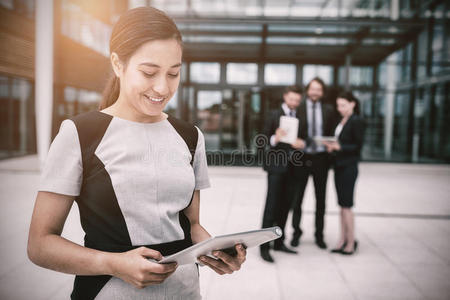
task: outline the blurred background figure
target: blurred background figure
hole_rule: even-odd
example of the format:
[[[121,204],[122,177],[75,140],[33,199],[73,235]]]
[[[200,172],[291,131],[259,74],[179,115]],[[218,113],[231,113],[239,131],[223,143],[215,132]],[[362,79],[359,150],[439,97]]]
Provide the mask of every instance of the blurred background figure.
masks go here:
[[[359,115],[359,105],[358,101],[351,92],[344,92],[338,95],[336,102],[338,111],[341,117],[339,122],[335,129],[334,134],[338,141],[324,142],[328,152],[333,154],[334,164],[334,173],[335,185],[338,199],[338,203],[341,208],[340,214],[341,232],[341,236],[337,245],[331,252],[351,255],[356,251],[358,243],[355,239],[354,222],[354,218],[352,210],[354,203],[354,190],[355,184],[358,174],[358,163],[360,158],[364,135],[365,127],[364,121]]]
[[[326,90],[325,83],[319,77],[315,77],[310,81],[306,87],[306,98],[299,108],[300,128],[300,137],[307,142],[302,159],[302,166],[295,166],[295,171],[296,181],[294,195],[292,224],[294,231],[290,246],[298,246],[300,237],[303,233],[300,226],[302,211],[302,205],[304,193],[310,175],[313,176],[316,205],[315,218],[315,242],[319,248],[325,249],[327,246],[324,240],[324,223],[325,207],[326,187],[328,175],[329,163],[329,156],[324,146],[315,142],[314,137],[331,135],[335,120],[334,110],[332,106],[323,103],[323,98]]]
[[[285,88],[283,95],[283,102],[280,108],[273,110],[266,121],[263,133],[270,144],[270,148],[264,155],[264,169],[267,173],[267,193],[262,224],[262,228],[278,225],[284,230],[292,196],[293,175],[294,167],[290,158],[291,154],[294,150],[303,149],[305,145],[304,141],[298,138],[294,143],[290,144],[281,141],[282,137],[287,134],[280,126],[280,117],[285,116],[293,118],[297,118],[297,110],[301,102],[302,92],[301,88],[296,86],[290,86]],[[274,250],[294,254],[298,253],[284,246],[284,233],[283,237],[274,241]],[[269,252],[270,244],[267,243],[260,246],[260,252],[261,256],[266,262],[275,262]]]

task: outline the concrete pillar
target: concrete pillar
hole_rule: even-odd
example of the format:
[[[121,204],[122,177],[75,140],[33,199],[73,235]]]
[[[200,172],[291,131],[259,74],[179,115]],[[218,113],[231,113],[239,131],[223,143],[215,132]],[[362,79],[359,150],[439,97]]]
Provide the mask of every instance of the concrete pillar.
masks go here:
[[[384,128],[384,153],[386,159],[390,159],[392,155],[393,132],[394,124],[395,95],[396,87],[395,83],[396,81],[396,66],[397,54],[393,53],[387,60],[386,83],[386,94],[385,105]]]
[[[37,144],[37,152],[41,165],[44,163],[49,147],[51,139],[52,124],[53,96],[53,8],[53,0],[43,0],[41,1],[36,1],[36,8],[35,17],[36,21],[35,30],[35,91],[36,136]]]

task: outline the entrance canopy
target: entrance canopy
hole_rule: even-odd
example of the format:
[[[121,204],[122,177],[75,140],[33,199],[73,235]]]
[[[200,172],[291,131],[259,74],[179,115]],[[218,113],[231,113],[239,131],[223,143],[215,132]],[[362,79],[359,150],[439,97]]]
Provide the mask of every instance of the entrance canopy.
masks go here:
[[[152,5],[165,11],[174,18],[177,24],[182,31],[185,45],[184,58],[190,61],[225,61],[298,63],[344,65],[346,56],[351,56],[351,65],[375,65],[392,53],[414,39],[426,24],[424,19],[417,17],[422,14],[420,7],[400,6],[399,0],[289,0],[252,0],[242,1],[228,0],[212,1],[208,0],[160,1],[150,1]]]

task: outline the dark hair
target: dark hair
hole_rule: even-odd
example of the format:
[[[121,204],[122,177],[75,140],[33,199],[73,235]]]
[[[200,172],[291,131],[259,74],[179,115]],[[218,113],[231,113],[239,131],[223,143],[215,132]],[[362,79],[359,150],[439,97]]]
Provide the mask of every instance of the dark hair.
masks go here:
[[[341,98],[345,99],[349,102],[351,102],[355,103],[354,109],[354,113],[358,115],[360,114],[360,109],[359,100],[355,97],[351,91],[343,91],[338,94],[337,98]]]
[[[296,93],[301,95],[303,92],[303,90],[301,86],[296,85],[293,85],[285,87],[284,92],[283,90],[283,94],[286,94],[290,92]]]
[[[323,80],[319,77],[315,77],[307,84],[306,88],[306,92],[308,92],[309,89],[312,82],[315,81],[321,85],[323,91],[323,95],[325,96],[326,90],[326,85]]]
[[[110,55],[114,52],[117,54],[121,62],[126,66],[130,58],[140,46],[147,42],[157,40],[176,39],[182,46],[182,39],[181,34],[178,29],[173,20],[160,10],[150,7],[139,7],[134,9],[129,10],[122,15],[114,26],[112,32],[110,39]],[[104,89],[102,100],[99,106],[100,110],[110,106],[117,101],[120,91],[120,82],[113,72]]]

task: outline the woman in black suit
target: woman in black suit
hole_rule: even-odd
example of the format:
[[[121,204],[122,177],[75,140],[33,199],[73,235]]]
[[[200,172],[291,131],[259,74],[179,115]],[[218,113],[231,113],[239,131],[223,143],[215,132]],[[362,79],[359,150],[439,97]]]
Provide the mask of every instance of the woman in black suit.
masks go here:
[[[334,253],[340,253],[346,255],[351,255],[357,250],[357,243],[354,232],[354,218],[352,210],[353,204],[354,188],[358,173],[358,164],[363,141],[365,126],[365,122],[358,114],[359,112],[358,101],[351,92],[342,92],[337,99],[337,109],[341,116],[341,120],[336,127],[335,134],[337,141],[333,142],[326,142],[327,151],[333,153],[335,158],[334,163],[335,183],[338,199],[338,203],[341,208],[340,217],[341,215],[341,236],[336,248],[330,251]]]

